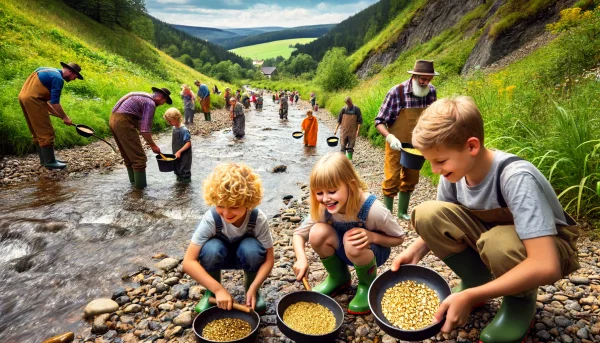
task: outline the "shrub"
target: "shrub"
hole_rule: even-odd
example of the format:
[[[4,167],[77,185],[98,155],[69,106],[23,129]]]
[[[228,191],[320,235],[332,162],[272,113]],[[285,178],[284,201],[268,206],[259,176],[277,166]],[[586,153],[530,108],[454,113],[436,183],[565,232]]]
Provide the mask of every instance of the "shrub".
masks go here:
[[[351,70],[350,62],[347,58],[345,48],[333,48],[326,53],[323,60],[318,64],[316,81],[325,91],[335,91],[341,89],[347,89],[351,88],[358,83],[357,77]]]

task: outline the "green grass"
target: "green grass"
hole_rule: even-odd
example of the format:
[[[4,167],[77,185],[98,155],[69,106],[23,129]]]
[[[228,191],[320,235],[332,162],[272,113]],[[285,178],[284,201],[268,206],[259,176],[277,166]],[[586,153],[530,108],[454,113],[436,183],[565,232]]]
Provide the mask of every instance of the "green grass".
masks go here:
[[[141,39],[118,27],[110,28],[96,22],[67,6],[60,0],[37,0],[16,2],[8,0],[0,0],[0,154],[21,154],[32,151],[31,138],[17,98],[24,81],[39,66],[60,68],[60,61],[80,63],[85,81],[76,80],[65,85],[61,99],[62,106],[74,122],[92,126],[101,137],[109,135],[108,121],[112,107],[120,97],[131,91],[150,91],[151,86],[168,87],[172,92],[173,106],[182,110],[182,103],[179,95],[181,83],[192,84],[196,78],[210,85],[217,83],[220,89],[224,89],[225,84],[207,77],[171,58]],[[90,140],[77,135],[73,128],[65,126],[60,119],[51,117],[56,133],[56,146],[60,148],[88,144]],[[161,117],[169,105],[158,107],[154,120],[154,129],[159,130],[168,126]],[[211,97],[212,106],[220,107],[224,105],[222,97]]]
[[[317,38],[299,38],[297,39],[291,39],[275,41],[272,42],[237,48],[230,51],[244,57],[261,60],[263,59],[274,58],[281,56],[287,59],[291,56],[292,52],[297,49],[288,47],[297,43],[304,44],[310,43]]]

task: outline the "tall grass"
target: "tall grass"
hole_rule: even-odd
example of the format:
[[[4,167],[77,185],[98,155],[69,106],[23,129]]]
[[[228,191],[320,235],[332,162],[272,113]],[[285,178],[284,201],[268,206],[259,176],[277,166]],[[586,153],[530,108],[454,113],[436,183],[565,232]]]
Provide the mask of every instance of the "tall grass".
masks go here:
[[[108,119],[112,108],[120,97],[131,91],[150,91],[151,86],[168,87],[172,92],[173,106],[183,109],[179,94],[182,83],[191,84],[196,78],[211,85],[217,83],[222,90],[225,85],[207,77],[169,57],[138,37],[118,27],[110,28],[96,22],[65,5],[61,0],[42,0],[20,1],[0,0],[0,154],[22,154],[32,150],[31,135],[28,130],[17,97],[26,78],[39,66],[60,68],[59,61],[80,63],[85,80],[66,83],[61,98],[61,104],[74,122],[90,125],[102,136],[109,136]],[[74,129],[63,125],[61,120],[51,117],[56,133],[56,147],[63,147],[88,144],[89,140],[77,135]],[[161,116],[169,105],[158,107],[152,129],[159,130],[167,126]],[[224,101],[219,97],[211,97],[212,106],[224,106]]]

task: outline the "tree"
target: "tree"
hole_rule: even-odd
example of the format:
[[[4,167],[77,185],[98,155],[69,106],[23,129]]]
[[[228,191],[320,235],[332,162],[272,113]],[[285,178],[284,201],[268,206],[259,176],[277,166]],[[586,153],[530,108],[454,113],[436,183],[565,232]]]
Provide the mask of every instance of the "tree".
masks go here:
[[[192,58],[192,57],[187,54],[183,54],[177,59],[181,62],[193,68],[194,66],[194,62]]]
[[[348,89],[354,86],[358,81],[356,75],[351,70],[351,65],[346,56],[346,48],[333,48],[327,52],[318,66],[316,81],[325,91],[335,91],[341,89]]]
[[[144,16],[140,16],[131,21],[130,25],[131,31],[139,36],[143,39],[147,41],[153,42],[155,34],[154,26],[151,20]]]

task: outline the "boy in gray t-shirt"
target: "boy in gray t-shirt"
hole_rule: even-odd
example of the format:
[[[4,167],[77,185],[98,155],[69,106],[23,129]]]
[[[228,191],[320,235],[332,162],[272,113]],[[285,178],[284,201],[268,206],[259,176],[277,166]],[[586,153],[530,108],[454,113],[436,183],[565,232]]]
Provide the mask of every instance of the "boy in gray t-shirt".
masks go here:
[[[448,99],[441,99],[432,104],[421,116],[413,132],[412,143],[431,164],[433,172],[441,175],[437,200],[423,203],[414,209],[411,216],[412,225],[420,237],[393,261],[392,270],[397,271],[403,264],[418,263],[430,250],[461,278],[461,282],[443,302],[434,316],[434,321],[446,320],[441,332],[451,332],[454,328],[465,324],[472,309],[490,299],[503,296],[502,304],[495,317],[480,334],[480,342],[523,342],[536,312],[537,287],[554,282],[578,269],[576,240],[578,236],[576,223],[563,209],[549,182],[532,164],[508,153],[486,149],[484,145],[483,119],[473,100],[467,96]]]
[[[254,309],[260,314],[265,312],[266,304],[258,290],[269,274],[274,264],[273,243],[266,215],[255,207],[262,201],[263,189],[260,177],[245,164],[219,164],[203,183],[204,196],[207,204],[213,207],[204,214],[193,235],[183,261],[184,271],[206,288],[204,295],[194,309],[199,313],[214,305],[208,303],[211,297],[216,297],[216,304],[219,308],[231,310],[233,302],[232,296],[221,284],[221,269],[242,269],[244,273],[244,287],[246,291],[246,305]]]
[[[189,130],[182,123],[183,117],[179,110],[175,108],[169,108],[165,113],[163,117],[173,128],[172,135],[172,150],[174,155],[176,156],[174,172],[177,177],[177,181],[187,182],[191,182],[191,168],[192,160],[191,137]]]

